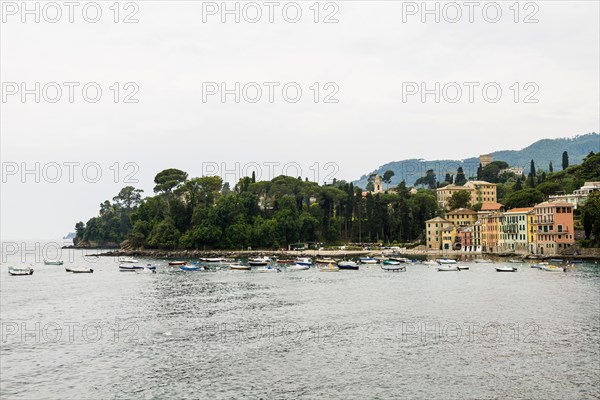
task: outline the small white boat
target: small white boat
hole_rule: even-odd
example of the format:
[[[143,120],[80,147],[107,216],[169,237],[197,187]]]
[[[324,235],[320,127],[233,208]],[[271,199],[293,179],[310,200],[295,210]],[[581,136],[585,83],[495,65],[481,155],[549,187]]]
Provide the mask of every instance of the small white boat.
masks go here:
[[[467,265],[461,264],[457,264],[457,268],[460,270],[469,270],[469,266]]]
[[[286,268],[288,271],[292,271],[309,270],[310,268],[310,266],[306,265],[294,264],[296,265],[291,265]]]
[[[220,258],[216,257],[218,258],[199,258],[200,261],[208,263],[219,263],[225,261],[225,259],[224,258]]]
[[[339,272],[340,268],[332,263],[330,263],[330,264],[326,266],[324,265],[319,266],[319,271],[322,272]]]
[[[145,269],[144,268],[143,266],[129,265],[119,265],[119,270],[122,271],[129,271],[134,272],[137,270]]]
[[[359,259],[359,260],[361,264],[376,264],[380,261],[376,259],[371,257],[363,257]]]
[[[497,268],[496,266],[496,271],[499,272],[517,272],[517,268],[516,267],[506,266],[498,266]]]
[[[255,269],[254,272],[261,273],[276,273],[281,272],[279,269],[271,266],[267,266],[265,267],[260,267]]]
[[[427,260],[429,261],[424,261],[423,264],[429,266],[438,266],[439,264],[439,263],[433,260]]]
[[[324,264],[335,263],[335,260],[329,257],[324,258],[316,259],[315,263],[318,264]]]
[[[268,257],[264,256],[265,257],[262,257],[251,259],[248,260],[248,264],[251,266],[265,266],[269,264],[272,260]]]
[[[249,265],[234,264],[230,264],[229,267],[230,270],[234,270],[247,271],[251,270],[251,266]]]
[[[554,265],[546,265],[541,268],[542,270],[550,272],[566,272],[566,270],[565,268]]]
[[[441,265],[437,267],[437,271],[439,272],[456,271],[460,271],[457,265]]]
[[[406,266],[402,265],[401,266],[399,262],[398,264],[385,264],[381,266],[381,269],[385,271],[398,272],[406,272]]]
[[[443,258],[436,260],[438,264],[443,265],[453,265],[457,264],[457,261],[453,259]]]
[[[126,257],[122,257],[124,258],[119,258],[119,263],[138,263],[139,261],[135,259]]]
[[[32,275],[34,271],[33,268],[29,267],[9,267],[8,269],[8,273],[12,276],[19,276]]]
[[[507,261],[510,263],[520,264],[524,262],[521,260],[515,259],[511,259]]]
[[[545,266],[547,266],[550,264],[546,262],[542,262],[540,263],[539,263],[531,265],[531,268],[540,269],[541,269]]]
[[[487,264],[489,263],[493,263],[493,261],[489,259],[475,259],[474,262],[477,263],[483,263]]]
[[[309,258],[296,258],[298,259],[294,262],[298,265],[305,265],[309,266],[313,265],[312,260]]]
[[[65,268],[66,272],[77,273],[92,273],[95,271],[91,268],[82,267],[78,266],[74,266],[76,267],[67,267]]]
[[[62,261],[55,261],[45,260],[44,258],[44,264],[47,265],[63,265],[64,262]]]

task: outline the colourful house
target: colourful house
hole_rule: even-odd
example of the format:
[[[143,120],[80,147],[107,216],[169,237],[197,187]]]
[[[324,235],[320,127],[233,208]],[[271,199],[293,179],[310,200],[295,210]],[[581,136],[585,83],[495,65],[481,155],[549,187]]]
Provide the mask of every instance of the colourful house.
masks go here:
[[[552,255],[560,254],[562,250],[569,248],[574,244],[574,223],[573,219],[574,205],[567,202],[558,201],[556,202],[547,202],[541,203],[535,206],[535,220],[537,239],[537,254]]]

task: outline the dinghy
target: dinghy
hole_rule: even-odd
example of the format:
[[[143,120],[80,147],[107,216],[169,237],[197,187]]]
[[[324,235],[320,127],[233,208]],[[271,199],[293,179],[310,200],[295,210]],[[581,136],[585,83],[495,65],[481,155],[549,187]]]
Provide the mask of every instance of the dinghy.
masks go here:
[[[541,269],[545,271],[552,272],[566,272],[566,268],[561,267],[554,265],[546,265],[548,266],[543,266]]]
[[[385,265],[392,265],[392,266],[396,265],[400,265],[401,263],[401,262],[396,260],[390,259],[386,260],[384,260],[383,263]]]
[[[77,267],[69,267],[64,269],[68,272],[75,273],[92,273],[95,271],[91,268],[81,267],[75,266]]]
[[[385,264],[381,266],[382,270],[386,271],[397,272],[406,272],[406,266],[402,266],[398,264],[387,264],[383,263]]]
[[[540,269],[541,269],[545,266],[550,265],[546,262],[542,262],[540,263],[539,263],[531,265],[531,268]]]
[[[230,270],[234,270],[247,271],[251,270],[251,266],[249,265],[231,264],[230,263],[229,268]]]
[[[467,265],[462,264],[458,264],[457,267],[460,270],[469,270],[469,266]]]
[[[363,257],[359,259],[359,260],[361,264],[377,264],[378,262],[378,260],[374,258],[370,257]]]
[[[517,268],[516,267],[506,266],[498,266],[500,267],[496,267],[496,271],[499,272],[517,272]]]
[[[441,265],[437,267],[437,271],[440,272],[456,271],[460,271],[457,265]]]
[[[63,265],[64,262],[62,261],[53,261],[45,260],[44,258],[44,264],[47,265]]]
[[[295,264],[295,265],[288,266],[286,269],[289,271],[293,271],[308,270],[310,269],[310,266],[306,265]]]
[[[220,258],[200,258],[199,260],[203,262],[210,263],[219,263],[224,261],[226,259]]]
[[[359,269],[359,265],[355,262],[351,261],[339,261],[337,265],[339,269],[348,270],[357,270]]]
[[[19,276],[32,275],[34,271],[33,268],[29,267],[9,267],[8,269],[8,273],[12,276]]]
[[[331,258],[327,257],[327,258],[316,259],[316,264],[326,264],[333,263],[336,261]]]
[[[457,264],[457,261],[453,259],[443,258],[436,260],[438,264],[443,265],[453,265]]]
[[[331,263],[330,264],[326,266],[324,265],[319,266],[319,271],[322,272],[339,272],[340,268],[337,266]]]
[[[205,268],[205,267],[198,265],[183,265],[179,267],[181,271],[197,271],[204,270]]]
[[[269,264],[272,260],[268,257],[264,256],[266,257],[263,257],[251,259],[248,260],[248,264],[251,266],[265,266]]]
[[[260,267],[255,269],[254,272],[261,273],[276,273],[281,272],[281,270],[277,268],[271,266],[268,266],[264,267]]]
[[[489,259],[475,259],[474,262],[477,263],[493,263],[493,261]]]
[[[167,263],[169,264],[167,265],[172,266],[179,266],[188,265],[188,262],[186,261],[172,261]]]
[[[144,269],[144,267],[143,266],[129,265],[119,265],[119,270],[124,272],[131,271],[129,272],[134,272],[137,270]]]
[[[303,265],[312,266],[313,264],[311,259],[309,258],[299,258],[294,262],[298,265]]]

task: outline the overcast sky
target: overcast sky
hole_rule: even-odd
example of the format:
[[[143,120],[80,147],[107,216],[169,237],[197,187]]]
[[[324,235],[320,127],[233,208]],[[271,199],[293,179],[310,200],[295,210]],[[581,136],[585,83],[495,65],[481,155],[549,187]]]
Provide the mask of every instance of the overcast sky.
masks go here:
[[[409,158],[460,159],[500,149],[520,149],[539,139],[562,137],[599,131],[599,3],[595,1],[522,3],[517,16],[511,2],[500,2],[502,15],[496,23],[496,9],[476,7],[470,24],[468,7],[461,7],[462,16],[455,24],[456,10],[442,4],[439,23],[429,14],[424,24],[418,3],[352,1],[319,5],[318,24],[312,2],[299,2],[302,15],[297,23],[288,22],[296,17],[296,7],[281,1],[269,23],[269,8],[259,1],[262,18],[254,24],[256,9],[240,3],[240,23],[231,14],[223,24],[219,3],[144,1],[127,6],[121,2],[117,24],[111,2],[100,2],[102,15],[96,24],[85,21],[81,6],[73,11],[74,23],[69,23],[68,9],[63,6],[61,19],[55,23],[56,9],[40,8],[40,23],[4,1],[0,59],[3,88],[0,119],[3,177],[1,200],[1,239],[54,238],[73,230],[74,222],[96,216],[99,204],[130,183],[152,194],[153,176],[163,168],[176,167],[197,177],[218,167],[217,173],[234,182],[248,163],[260,164],[263,179],[281,173],[286,162],[288,173],[322,181],[330,177],[353,180],[387,162]],[[210,95],[223,81],[230,90],[257,81],[263,95],[255,104],[256,85],[248,85],[238,104],[230,93],[223,103],[219,93]],[[438,81],[447,91],[438,104],[430,93],[423,102],[419,93],[410,95],[423,82],[432,90]],[[33,93],[21,98],[22,81],[35,92],[35,82],[40,82],[40,103],[36,103]],[[93,104],[94,85],[88,85],[88,101],[82,96],[82,86],[93,81],[103,90],[100,99]],[[23,168],[34,170],[39,161],[39,184],[34,173],[21,176]],[[66,82],[75,82],[72,104]],[[58,82],[63,94],[55,104],[57,85],[47,83]],[[269,87],[263,82],[273,82],[273,102],[269,102]],[[94,20],[95,9],[88,6],[85,17]],[[296,88],[303,90],[298,102],[293,102]],[[473,82],[473,102],[465,82]],[[463,94],[457,101],[456,85],[456,81]],[[126,95],[139,102],[125,104]],[[503,95],[494,103],[498,86]],[[487,101],[481,89],[488,83]],[[126,16],[138,23],[122,23]],[[287,100],[281,89],[287,84]],[[119,102],[113,101],[118,86]],[[325,17],[338,23],[324,23]],[[59,164],[61,177],[55,175]]]

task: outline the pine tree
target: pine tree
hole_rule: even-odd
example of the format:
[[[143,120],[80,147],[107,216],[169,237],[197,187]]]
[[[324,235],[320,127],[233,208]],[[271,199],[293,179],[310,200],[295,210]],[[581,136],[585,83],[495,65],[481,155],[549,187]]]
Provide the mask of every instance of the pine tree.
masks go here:
[[[518,178],[516,182],[514,187],[514,191],[519,191],[523,189],[522,185],[522,181],[521,178]]]
[[[569,159],[567,151],[564,151],[562,155],[562,166],[563,170],[567,169],[569,166]]]
[[[452,178],[450,174],[448,172],[445,177],[445,181],[449,183],[452,183]]]

